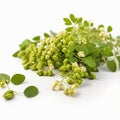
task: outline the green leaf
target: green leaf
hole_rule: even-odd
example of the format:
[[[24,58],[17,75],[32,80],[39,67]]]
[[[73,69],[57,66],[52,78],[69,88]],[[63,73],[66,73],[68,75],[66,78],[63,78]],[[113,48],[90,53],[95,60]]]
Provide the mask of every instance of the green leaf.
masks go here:
[[[57,33],[56,33],[51,30],[50,29],[50,34],[54,37],[56,37]]]
[[[11,82],[16,85],[18,85],[24,82],[25,78],[25,76],[21,74],[14,74],[11,79]]]
[[[93,57],[94,58],[98,57],[100,54],[100,48],[96,48],[93,44],[88,43],[86,46],[87,46],[89,53],[89,55]]]
[[[3,98],[7,99],[5,100],[10,100],[14,98],[14,91],[12,90],[8,90],[3,94]]]
[[[44,37],[46,38],[50,37],[48,33],[44,33]]]
[[[84,22],[84,26],[88,27],[89,25],[88,21],[85,20]]]
[[[90,54],[95,53],[97,48],[92,44],[88,43],[86,46],[88,49]]]
[[[98,57],[100,54],[100,48],[96,48],[93,44],[88,43],[86,46],[87,47],[89,51],[89,55],[93,57],[94,58]]]
[[[39,92],[38,88],[34,86],[31,86],[27,87],[24,91],[24,95],[29,98],[36,96]]]
[[[77,19],[77,23],[81,23],[83,19],[82,18],[82,17],[78,18]]]
[[[6,81],[8,84],[10,81],[10,76],[6,74],[2,73],[0,73],[0,81]]]
[[[107,32],[111,32],[112,31],[112,27],[110,26],[107,27]]]
[[[82,51],[84,51],[85,55],[88,55],[89,51],[87,47],[85,46],[87,45],[76,45],[76,50],[77,52]]]
[[[117,56],[117,59],[119,63],[119,67],[120,65],[120,56]]]
[[[94,59],[93,58],[89,56],[90,57],[87,57],[83,58],[83,60],[87,66],[88,65],[90,67],[96,67],[96,63]]]
[[[27,39],[23,41],[22,44],[19,45],[19,46],[21,50],[25,50],[32,42],[29,40]]]
[[[92,80],[96,79],[96,77],[95,73],[90,72],[89,76],[87,77]]]
[[[69,60],[71,63],[78,62],[78,59],[75,57],[71,57]]]
[[[65,20],[65,25],[72,25],[72,22],[67,18],[63,18],[64,22]]]
[[[74,14],[70,14],[70,18],[73,23],[76,23],[77,19],[75,18]]]
[[[117,59],[120,64],[120,56],[117,56]]]
[[[116,70],[116,62],[114,60],[111,60],[107,61],[107,66],[110,71],[115,72]]]
[[[21,51],[17,51],[11,56],[16,57],[18,57],[18,53]]]
[[[71,53],[72,52],[76,49],[76,44],[73,43],[68,49]]]
[[[102,25],[101,23],[98,27],[98,29],[102,27],[103,29],[104,27],[103,23]]]
[[[70,32],[73,28],[74,27],[68,27],[67,26],[66,31]]]
[[[102,54],[106,57],[112,56],[113,55],[112,51],[112,47],[108,46],[110,45],[105,45],[103,49],[103,53]]]
[[[94,23],[91,23],[90,26],[93,27],[94,25]]]
[[[115,38],[120,39],[120,36],[118,36]]]
[[[33,40],[38,43],[39,41],[40,43],[40,36],[36,36],[32,38],[34,39]]]

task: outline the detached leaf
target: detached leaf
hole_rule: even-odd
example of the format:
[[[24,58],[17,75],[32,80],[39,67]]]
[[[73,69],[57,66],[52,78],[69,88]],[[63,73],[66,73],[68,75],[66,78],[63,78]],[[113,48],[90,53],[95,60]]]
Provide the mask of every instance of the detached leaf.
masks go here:
[[[11,82],[16,85],[18,85],[24,82],[25,78],[25,76],[21,74],[14,74],[11,79]]]
[[[0,81],[6,81],[8,84],[10,81],[10,76],[6,74],[2,73],[0,73]]]
[[[107,31],[107,32],[111,32],[112,31],[112,27],[110,26],[108,26]]]
[[[21,50],[25,50],[32,42],[29,40],[27,39],[23,41],[22,44],[19,45],[19,46]]]
[[[64,22],[65,20],[65,25],[72,25],[72,22],[67,18],[63,18]]]
[[[94,59],[93,58],[89,56],[90,57],[87,57],[83,58],[83,62],[84,61],[87,66],[88,64],[88,66],[93,68],[96,67],[96,63]]]
[[[14,91],[12,90],[8,90],[3,94],[3,98],[7,99],[5,100],[10,100],[14,98]]]
[[[40,36],[37,36],[33,37],[33,40],[36,42],[40,42]]]
[[[74,14],[70,14],[70,18],[73,23],[76,23],[77,19],[75,18]]]
[[[34,86],[31,86],[27,87],[24,91],[24,95],[29,98],[36,96],[39,92],[38,88]]]
[[[107,66],[110,71],[115,72],[116,70],[116,64],[114,60],[111,60],[107,61]]]

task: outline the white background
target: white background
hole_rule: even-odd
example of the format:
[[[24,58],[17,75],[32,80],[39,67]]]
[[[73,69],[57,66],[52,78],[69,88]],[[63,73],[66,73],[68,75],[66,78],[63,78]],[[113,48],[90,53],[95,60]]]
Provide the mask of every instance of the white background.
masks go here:
[[[50,89],[52,84],[55,79],[59,79],[61,78],[57,75],[53,77],[38,77],[35,72],[28,70],[24,70],[19,59],[12,58],[12,54],[19,49],[18,45],[26,38],[30,38],[30,39],[36,35],[41,35],[45,32],[49,32],[49,30],[60,31],[64,29],[63,17],[68,17],[70,13],[74,13],[78,17],[82,17],[85,19],[91,20],[97,25],[102,23],[106,26],[111,25],[113,26],[113,35],[115,36],[120,34],[120,7],[119,0],[58,0],[0,0],[0,73],[5,73],[11,76],[16,73],[21,73],[26,76],[26,80],[23,85],[16,86],[10,85],[10,87],[19,92],[21,92],[29,85],[36,85],[40,91],[39,95],[31,99],[27,99],[26,97],[17,95],[12,101],[7,101],[2,98],[2,94],[7,90],[0,88],[0,119],[7,120],[26,120],[41,120],[39,119],[48,120],[48,119],[55,120],[60,120],[64,119],[71,120],[75,119],[80,120],[120,120],[120,72],[118,71],[114,73],[109,72],[105,70],[101,70],[97,75],[97,80],[92,81],[86,80],[84,81],[82,86],[79,89],[79,94],[75,97],[69,97],[65,96],[62,92],[54,92]]]

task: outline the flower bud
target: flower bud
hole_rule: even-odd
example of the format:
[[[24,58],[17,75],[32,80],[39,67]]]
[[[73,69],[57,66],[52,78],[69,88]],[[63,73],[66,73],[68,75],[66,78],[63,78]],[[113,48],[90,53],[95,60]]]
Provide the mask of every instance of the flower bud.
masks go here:
[[[3,88],[5,87],[5,83],[7,82],[4,81],[0,81],[0,87]]]
[[[96,75],[94,73],[90,73],[89,78],[89,79],[94,80],[92,79],[96,79]]]
[[[56,90],[55,89],[58,84],[58,81],[56,80],[52,86],[52,90]]]
[[[78,57],[85,57],[84,51],[80,51],[79,53],[78,51],[78,55],[77,53]]]
[[[9,100],[13,98],[14,96],[14,91],[10,90],[7,90],[3,95],[3,97],[7,100]]]

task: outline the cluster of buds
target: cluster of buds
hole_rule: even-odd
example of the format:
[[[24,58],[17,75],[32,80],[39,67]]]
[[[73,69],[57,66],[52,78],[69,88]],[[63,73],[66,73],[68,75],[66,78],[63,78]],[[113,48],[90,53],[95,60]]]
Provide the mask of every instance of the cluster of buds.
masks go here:
[[[108,33],[106,32],[105,31],[104,27],[100,27],[99,29],[100,31],[99,35],[102,39],[103,41],[109,39],[109,37],[110,37]]]
[[[80,66],[81,73],[82,72],[86,72],[87,71],[85,66]]]
[[[52,90],[64,90],[64,94],[69,96],[73,96],[76,92],[77,87],[78,89],[79,84],[76,83],[72,85],[70,85],[65,88],[62,81],[60,81],[56,80],[52,86]]]
[[[52,90],[58,89],[59,90],[63,90],[64,89],[64,85],[63,85],[62,81],[60,81],[56,80],[52,86]]]
[[[76,83],[72,85],[67,87],[67,88],[64,89],[64,94],[69,96],[73,96],[76,92],[76,88],[77,89],[79,85]]]
[[[86,39],[82,38],[84,39],[79,40],[78,44],[87,44],[87,43]]]
[[[79,58],[85,57],[85,55],[84,51],[80,51],[77,53],[78,57],[81,57]]]
[[[73,68],[74,67],[78,67],[79,66],[77,62],[73,62],[75,63],[72,63]]]

